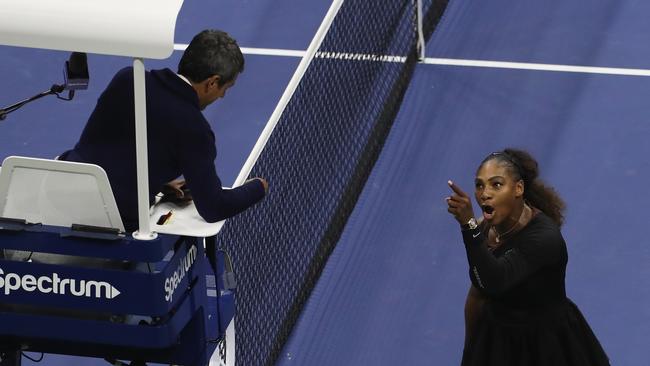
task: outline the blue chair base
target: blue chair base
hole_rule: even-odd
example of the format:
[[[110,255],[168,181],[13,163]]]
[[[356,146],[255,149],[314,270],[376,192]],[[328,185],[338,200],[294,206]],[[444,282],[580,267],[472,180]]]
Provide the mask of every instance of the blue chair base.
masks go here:
[[[125,261],[137,263],[148,262],[156,269],[150,273],[139,270],[123,270],[73,267],[64,265],[0,260],[0,305],[0,343],[6,348],[14,347],[27,351],[194,366],[205,366],[225,333],[225,328],[234,314],[234,292],[222,287],[223,260],[220,256],[216,268],[207,260],[202,243],[194,238],[182,238],[162,235],[154,241],[142,242],[129,238],[119,238],[111,240],[71,236],[64,229],[38,226],[16,231],[0,231],[0,249],[35,251]],[[144,324],[130,324],[131,316],[124,314],[137,314],[153,320]],[[90,319],[78,314],[93,315]]]

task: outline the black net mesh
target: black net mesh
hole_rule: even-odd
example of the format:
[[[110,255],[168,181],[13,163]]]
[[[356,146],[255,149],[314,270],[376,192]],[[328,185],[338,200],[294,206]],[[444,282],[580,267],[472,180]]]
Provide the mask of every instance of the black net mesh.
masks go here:
[[[217,238],[219,246],[228,250],[233,257],[238,279],[236,331],[236,359],[238,365],[273,365],[287,338],[327,259],[339,237],[378,155],[397,112],[417,59],[416,5],[413,0],[347,0],[342,6],[314,59],[305,74],[250,175],[265,177],[271,185],[270,195],[256,207],[228,221]]]

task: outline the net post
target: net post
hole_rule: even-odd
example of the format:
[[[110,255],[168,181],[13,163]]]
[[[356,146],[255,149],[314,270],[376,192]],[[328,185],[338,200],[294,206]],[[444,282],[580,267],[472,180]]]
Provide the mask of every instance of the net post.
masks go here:
[[[416,17],[418,38],[417,43],[417,47],[419,56],[418,60],[421,62],[425,60],[426,56],[425,47],[425,43],[426,45],[423,29],[423,13],[422,0],[416,0]]]
[[[282,96],[260,136],[235,181],[232,187],[237,187],[245,182],[279,120],[287,105],[294,93],[299,83],[310,64],[326,35],[344,0],[334,0],[331,5],[302,59],[287,86]]]

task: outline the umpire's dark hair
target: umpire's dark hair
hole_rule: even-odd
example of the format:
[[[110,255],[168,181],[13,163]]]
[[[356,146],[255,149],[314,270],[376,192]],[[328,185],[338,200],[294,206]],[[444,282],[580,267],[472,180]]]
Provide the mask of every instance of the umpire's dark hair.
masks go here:
[[[524,197],[525,201],[543,212],[556,222],[558,226],[562,226],[564,219],[563,212],[565,208],[565,204],[557,192],[551,187],[547,186],[538,178],[539,172],[537,161],[526,151],[511,148],[507,148],[502,151],[493,153],[484,159],[479,168],[483,166],[487,161],[496,160],[500,163],[507,165],[516,181],[523,180],[524,184]]]
[[[235,79],[236,76],[244,70],[244,59],[240,49],[236,41],[223,31],[217,30],[204,30],[194,37],[183,54],[178,66],[178,73],[186,77],[193,82],[198,83],[214,75],[219,75],[219,80],[218,85],[221,86]]]

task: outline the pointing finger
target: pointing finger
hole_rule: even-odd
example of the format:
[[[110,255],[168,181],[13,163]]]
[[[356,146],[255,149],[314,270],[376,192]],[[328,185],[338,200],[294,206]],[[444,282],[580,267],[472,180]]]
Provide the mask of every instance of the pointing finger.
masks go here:
[[[462,189],[453,182],[450,180],[447,182],[451,189],[457,194],[462,197],[468,197],[466,193],[462,191]]]

